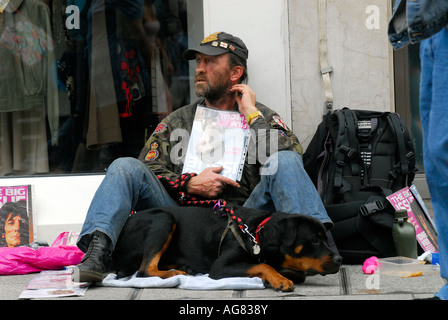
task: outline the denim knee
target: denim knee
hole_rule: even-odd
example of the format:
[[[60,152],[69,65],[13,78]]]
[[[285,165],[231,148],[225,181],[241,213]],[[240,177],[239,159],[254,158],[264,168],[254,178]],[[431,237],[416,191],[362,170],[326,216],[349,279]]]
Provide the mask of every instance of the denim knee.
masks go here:
[[[113,161],[107,170],[107,173],[111,173],[113,172],[120,171],[131,172],[139,170],[146,167],[140,160],[130,157],[123,157],[117,159]]]
[[[298,161],[298,162],[302,163],[302,159],[301,155],[293,151],[285,150],[283,151],[279,151],[279,156],[281,160],[279,161],[290,161],[294,162]]]
[[[302,158],[299,154],[293,151],[285,150],[284,151],[280,151],[272,155],[268,158],[268,162],[276,157],[278,162],[280,166],[298,165],[302,167],[303,167],[303,163]]]
[[[273,154],[268,158],[265,164],[261,169],[261,175],[271,175],[277,173],[279,168],[286,169],[299,168],[303,169],[303,164],[302,157],[297,152],[287,150],[283,150]]]

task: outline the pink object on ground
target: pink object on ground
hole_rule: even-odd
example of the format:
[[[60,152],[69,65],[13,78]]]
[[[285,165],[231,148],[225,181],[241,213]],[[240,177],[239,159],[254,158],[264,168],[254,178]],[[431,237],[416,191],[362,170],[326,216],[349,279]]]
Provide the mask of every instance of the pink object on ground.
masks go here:
[[[364,261],[362,269],[365,274],[373,274],[378,267],[377,260],[378,262],[378,258],[374,256],[372,256]]]
[[[71,233],[66,232],[59,235],[51,247],[41,247],[37,249],[34,249],[30,247],[16,247],[12,248],[4,247],[0,247],[0,275],[15,275],[26,274],[34,272],[39,272],[43,270],[59,270],[66,266],[79,264],[83,258],[84,254],[76,245],[67,245]]]

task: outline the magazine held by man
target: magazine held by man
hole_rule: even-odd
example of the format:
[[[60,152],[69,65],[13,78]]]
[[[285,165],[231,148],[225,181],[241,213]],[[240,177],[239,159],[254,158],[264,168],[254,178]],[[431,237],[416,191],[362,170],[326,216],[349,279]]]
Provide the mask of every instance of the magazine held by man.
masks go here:
[[[224,111],[212,109],[206,107],[198,106],[196,112],[190,137],[183,169],[183,173],[199,173],[208,167],[223,167],[220,174],[238,182],[241,178],[248,147],[250,131],[248,125],[244,116],[238,112],[234,111]]]

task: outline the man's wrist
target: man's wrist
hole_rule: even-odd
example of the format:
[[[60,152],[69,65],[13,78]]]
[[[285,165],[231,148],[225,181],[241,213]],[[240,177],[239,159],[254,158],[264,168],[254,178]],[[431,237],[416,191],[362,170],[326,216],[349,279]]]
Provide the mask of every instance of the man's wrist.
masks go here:
[[[186,182],[185,187],[185,191],[189,194],[194,194],[195,192],[194,186],[194,181],[193,182],[193,183],[191,183],[194,178],[194,176],[192,177]]]
[[[246,122],[250,125],[252,121],[259,117],[263,117],[262,113],[258,110],[255,111],[249,114],[246,118]]]

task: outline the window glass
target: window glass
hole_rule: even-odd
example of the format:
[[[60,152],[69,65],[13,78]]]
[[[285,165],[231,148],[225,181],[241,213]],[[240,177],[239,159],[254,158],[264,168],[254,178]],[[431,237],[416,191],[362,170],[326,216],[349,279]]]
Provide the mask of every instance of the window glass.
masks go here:
[[[414,140],[416,160],[416,164],[419,169],[419,173],[424,173],[423,154],[423,150],[422,146],[423,140],[422,135],[422,130],[419,105],[420,79],[421,73],[419,52],[420,52],[420,44],[409,45],[408,51],[409,73],[409,97],[411,121],[411,132]]]
[[[187,0],[0,0],[0,176],[18,175],[84,173],[103,172],[114,159],[125,156],[137,157],[145,142],[163,116],[190,102],[190,91],[188,62],[181,57],[188,44],[187,15]]]

